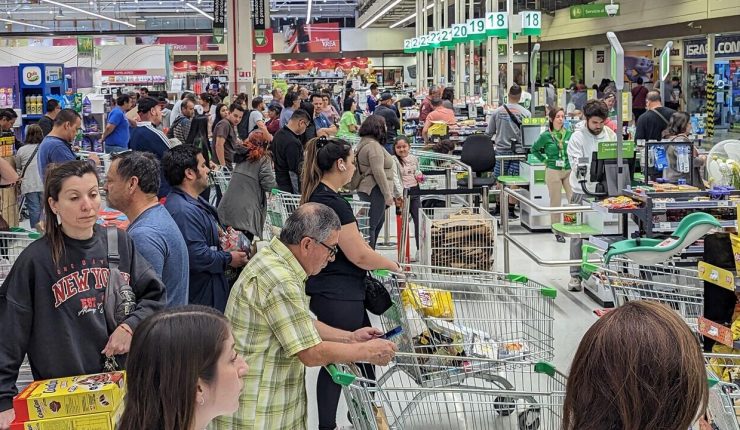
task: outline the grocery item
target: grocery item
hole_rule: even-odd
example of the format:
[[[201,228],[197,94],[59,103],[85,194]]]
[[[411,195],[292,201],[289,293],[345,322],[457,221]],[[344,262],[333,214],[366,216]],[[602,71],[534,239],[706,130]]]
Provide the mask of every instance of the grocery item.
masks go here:
[[[14,398],[13,405],[17,422],[41,420],[102,412],[113,412],[121,404],[125,393],[124,372],[111,372],[96,374],[52,379],[33,382]]]
[[[603,200],[598,204],[602,206],[611,209],[637,209],[639,203],[626,196],[618,196],[616,197],[610,197]]]
[[[17,422],[13,422],[10,427],[10,430],[115,430],[120,419],[124,409],[124,405],[120,404],[115,411],[72,416],[68,417],[53,418],[35,421]]]
[[[734,234],[730,234],[730,238],[732,246],[735,265],[736,271],[740,272],[740,236]]]
[[[431,317],[451,319],[454,317],[454,310],[451,292],[437,289],[425,288],[417,284],[411,283],[407,283],[405,288],[401,291],[402,303],[404,307],[409,306],[420,311],[424,316]]]

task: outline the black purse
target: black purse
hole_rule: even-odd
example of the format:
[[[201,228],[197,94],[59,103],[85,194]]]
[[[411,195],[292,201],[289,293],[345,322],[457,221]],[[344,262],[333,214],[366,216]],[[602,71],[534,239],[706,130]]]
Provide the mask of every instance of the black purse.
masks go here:
[[[380,316],[392,307],[393,303],[389,292],[383,284],[368,273],[363,280],[365,288],[365,296],[364,305],[366,310],[376,315]]]

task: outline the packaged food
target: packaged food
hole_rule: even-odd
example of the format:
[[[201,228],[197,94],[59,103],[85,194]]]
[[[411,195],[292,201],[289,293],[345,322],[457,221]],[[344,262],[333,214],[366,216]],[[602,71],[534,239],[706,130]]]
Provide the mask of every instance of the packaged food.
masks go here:
[[[527,343],[521,339],[520,340],[500,342],[498,345],[498,360],[512,360],[516,359],[521,360],[530,354],[530,349]]]
[[[736,270],[740,274],[740,236],[734,234],[730,234],[730,238],[732,247]]]
[[[452,299],[451,292],[438,289],[425,288],[417,284],[411,283],[407,283],[405,288],[401,291],[401,297],[404,307],[409,306],[420,311],[424,316],[451,319],[454,317],[454,309]]]
[[[40,381],[36,381],[27,387],[13,399],[13,406],[17,422],[42,420],[103,412],[114,412],[122,402],[125,394],[124,372],[111,372],[98,374],[59,378]]]
[[[497,343],[492,339],[490,334],[482,331],[469,328],[456,323],[436,318],[428,318],[428,324],[429,328],[432,333],[438,333],[450,339],[464,351],[468,356],[492,359],[497,359]]]
[[[115,411],[72,416],[46,419],[34,421],[18,422],[18,421],[11,423],[10,430],[115,430],[120,419],[124,409],[124,405],[120,404]]]

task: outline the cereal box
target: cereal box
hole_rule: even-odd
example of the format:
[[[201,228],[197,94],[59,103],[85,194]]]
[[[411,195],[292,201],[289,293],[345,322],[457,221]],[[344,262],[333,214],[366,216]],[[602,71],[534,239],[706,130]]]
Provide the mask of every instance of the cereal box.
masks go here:
[[[104,412],[66,417],[53,418],[35,421],[17,422],[11,423],[10,430],[115,430],[122,414],[124,409],[123,404],[120,404],[115,412]]]
[[[97,374],[71,377],[57,378],[41,381],[36,381],[27,387],[13,399],[13,405],[17,421],[21,423],[27,421],[46,420],[48,419],[115,411],[121,403],[125,394],[124,372],[112,372]]]

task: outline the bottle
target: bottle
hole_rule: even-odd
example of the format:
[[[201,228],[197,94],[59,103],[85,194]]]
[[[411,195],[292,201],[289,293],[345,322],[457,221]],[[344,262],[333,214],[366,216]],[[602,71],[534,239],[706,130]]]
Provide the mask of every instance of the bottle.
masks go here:
[[[26,115],[27,114],[31,114],[32,112],[31,101],[31,97],[30,95],[26,95],[24,99],[25,103],[24,106]]]
[[[83,116],[89,116],[91,113],[91,103],[88,97],[85,97],[85,98],[82,105]]]

